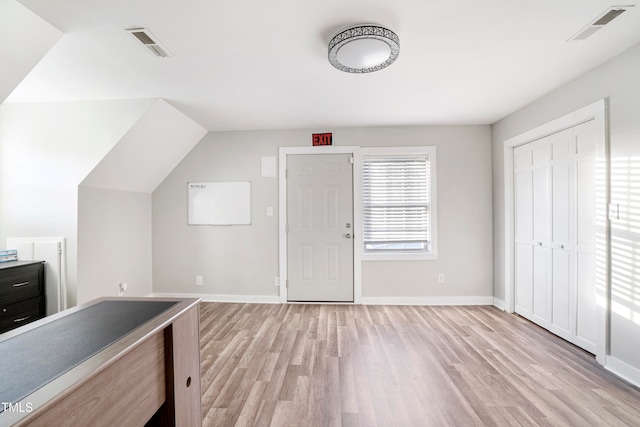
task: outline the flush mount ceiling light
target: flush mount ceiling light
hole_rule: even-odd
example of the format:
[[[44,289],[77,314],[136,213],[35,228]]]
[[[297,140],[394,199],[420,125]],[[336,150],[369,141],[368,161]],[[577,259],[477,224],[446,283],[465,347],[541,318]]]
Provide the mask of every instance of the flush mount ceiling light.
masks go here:
[[[329,43],[328,60],[336,68],[347,73],[367,73],[376,71],[386,68],[398,58],[400,48],[398,36],[392,31],[384,27],[373,25],[359,25],[344,30],[333,37]]]

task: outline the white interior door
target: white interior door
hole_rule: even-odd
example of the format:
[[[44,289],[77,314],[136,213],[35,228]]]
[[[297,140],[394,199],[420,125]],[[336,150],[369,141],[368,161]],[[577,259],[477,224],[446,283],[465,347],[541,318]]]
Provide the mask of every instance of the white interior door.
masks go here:
[[[595,251],[595,135],[593,122],[587,122],[514,149],[515,251],[515,308],[516,312],[588,351],[595,352],[596,324],[595,278],[594,263]]]
[[[573,129],[568,129],[550,136],[551,160],[551,200],[552,210],[551,221],[552,281],[552,296],[551,331],[569,341],[573,340],[573,302],[575,298],[575,293],[573,289],[572,258],[572,247],[571,243],[572,229],[573,194],[572,175]]]
[[[514,148],[514,171],[515,211],[515,312],[527,318],[531,318],[533,309],[533,214],[532,191],[532,155],[531,144]]]
[[[305,301],[352,302],[354,293],[353,278],[353,162],[351,154],[311,154],[309,155],[287,155],[287,162],[287,297],[288,301]]]
[[[575,258],[576,293],[575,318],[575,334],[574,343],[588,351],[595,353],[597,332],[596,321],[595,250],[595,217],[596,169],[595,158],[596,136],[596,127],[594,122],[590,121],[575,128],[575,166],[574,170],[576,207],[574,213],[575,230],[573,242]]]
[[[549,224],[550,220],[550,205],[549,148],[548,137],[532,145],[532,201],[533,265],[533,304],[532,319],[537,323],[545,327],[549,327],[551,316],[551,289],[552,285],[551,278],[551,258]]]

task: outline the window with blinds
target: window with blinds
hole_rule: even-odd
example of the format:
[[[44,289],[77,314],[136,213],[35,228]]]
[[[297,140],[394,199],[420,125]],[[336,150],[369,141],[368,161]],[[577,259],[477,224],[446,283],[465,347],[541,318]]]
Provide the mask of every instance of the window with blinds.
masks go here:
[[[415,253],[431,253],[431,228],[432,224],[431,205],[431,169],[429,153],[418,153],[420,154],[363,156],[363,229],[364,251],[368,253],[400,253],[404,252]]]

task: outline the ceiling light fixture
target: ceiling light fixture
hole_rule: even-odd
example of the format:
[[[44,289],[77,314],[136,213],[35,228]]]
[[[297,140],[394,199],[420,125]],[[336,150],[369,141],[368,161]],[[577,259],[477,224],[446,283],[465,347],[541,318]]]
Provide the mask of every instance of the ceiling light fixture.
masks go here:
[[[399,55],[400,48],[398,36],[392,30],[376,25],[359,25],[344,30],[332,38],[328,47],[328,58],[331,65],[342,71],[350,73],[368,73],[384,69],[393,63]]]

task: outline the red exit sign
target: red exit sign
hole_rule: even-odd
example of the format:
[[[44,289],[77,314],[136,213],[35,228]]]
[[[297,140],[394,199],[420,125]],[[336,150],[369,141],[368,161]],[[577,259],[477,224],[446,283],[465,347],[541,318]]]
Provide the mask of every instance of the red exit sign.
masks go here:
[[[315,133],[313,134],[312,135],[312,145],[315,146],[325,146],[332,145],[332,133]]]

